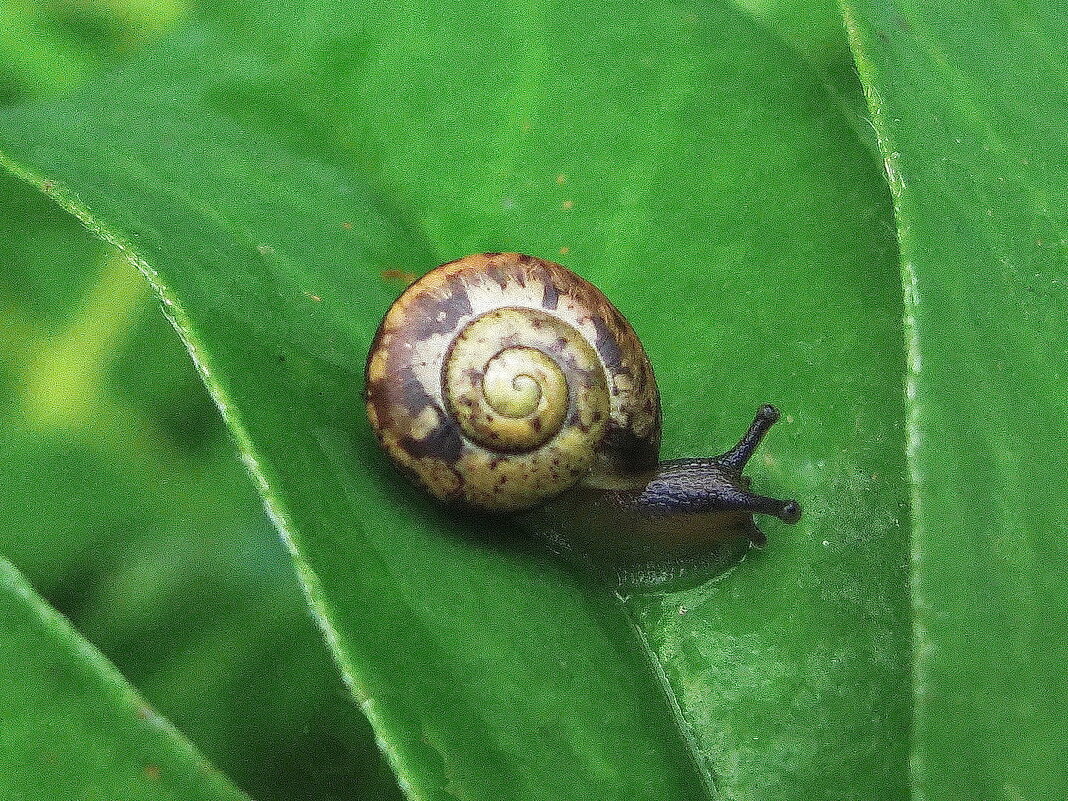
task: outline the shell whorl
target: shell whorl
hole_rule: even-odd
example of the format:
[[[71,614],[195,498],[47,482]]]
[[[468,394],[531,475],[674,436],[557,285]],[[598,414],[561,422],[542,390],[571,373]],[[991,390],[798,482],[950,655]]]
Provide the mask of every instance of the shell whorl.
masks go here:
[[[590,475],[636,472],[656,463],[660,434],[660,406],[651,366],[630,325],[598,289],[560,265],[519,254],[479,254],[440,266],[409,287],[391,307],[377,333],[367,362],[366,397],[368,416],[384,450],[405,471],[437,497],[488,510],[508,511],[532,507]]]

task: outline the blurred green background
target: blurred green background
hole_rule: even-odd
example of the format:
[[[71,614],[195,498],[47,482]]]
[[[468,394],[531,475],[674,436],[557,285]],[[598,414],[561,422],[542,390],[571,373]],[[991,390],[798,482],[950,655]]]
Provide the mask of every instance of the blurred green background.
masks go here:
[[[172,722],[245,791],[260,799],[390,798],[399,795],[366,723],[341,681],[304,602],[289,560],[193,366],[140,273],[32,187],[4,173],[0,177],[0,479],[0,552]],[[42,99],[78,84],[164,34],[195,9],[179,2],[0,2],[0,104]]]

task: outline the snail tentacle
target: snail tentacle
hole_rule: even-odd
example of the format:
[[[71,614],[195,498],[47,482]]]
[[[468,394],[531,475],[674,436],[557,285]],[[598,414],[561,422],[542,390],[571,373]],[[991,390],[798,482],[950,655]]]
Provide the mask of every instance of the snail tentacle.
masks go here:
[[[781,500],[749,492],[750,480],[740,472],[770,428],[779,418],[778,410],[769,404],[760,409],[738,444],[721,456],[710,458],[694,458],[671,460],[661,463],[655,476],[639,491],[621,493],[615,502],[638,514],[653,515],[682,514],[720,516],[719,522],[750,523],[754,514],[770,515],[789,523],[796,523],[800,517],[800,505],[794,500]],[[752,530],[746,524],[743,529],[755,543],[761,538],[752,537]]]
[[[746,432],[736,445],[728,451],[717,458],[720,463],[726,466],[739,471],[744,468],[769,430],[780,418],[780,412],[776,407],[770,404],[765,404],[758,411],[753,421]]]

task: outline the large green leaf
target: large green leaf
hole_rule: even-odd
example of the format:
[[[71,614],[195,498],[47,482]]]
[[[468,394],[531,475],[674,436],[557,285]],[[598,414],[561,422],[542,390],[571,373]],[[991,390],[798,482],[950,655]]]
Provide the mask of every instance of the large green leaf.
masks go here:
[[[226,437],[216,411],[174,333],[159,314],[150,289],[131,264],[113,256],[80,225],[33,188],[6,175],[0,181],[0,409],[0,552],[106,656],[138,691],[237,784],[258,799],[364,797],[385,800],[398,792],[358,708],[349,700],[318,632],[307,614],[292,567]]]
[[[136,694],[98,652],[80,638],[60,615],[44,603],[6,560],[0,559],[0,663],[3,667],[0,696],[0,793],[6,799],[79,798],[87,801],[191,799],[247,799],[234,788]]]
[[[1068,180],[1068,15],[1063,4],[983,5],[962,9],[947,2],[884,3],[873,0],[847,3],[853,39],[895,198],[903,260],[909,349],[909,447],[915,526],[913,550],[916,657],[914,775],[918,796],[931,799],[1068,798],[1066,711],[1068,650],[1068,551],[1064,510],[1068,505]]]
[[[136,259],[158,289],[231,426],[295,555],[313,605],[344,673],[372,719],[402,781],[416,798],[705,798],[710,778],[731,798],[896,798],[904,791],[908,710],[900,307],[888,198],[876,170],[819,77],[734,7],[700,4],[667,8],[471,4],[379,14],[373,4],[236,10],[188,30],[127,69],[62,102],[11,112],[0,123],[0,141],[10,165]],[[759,487],[802,498],[808,517],[797,529],[769,526],[773,547],[714,585],[615,602],[609,589],[572,576],[535,549],[504,547],[507,525],[477,537],[391,474],[374,447],[358,402],[363,358],[378,319],[399,287],[382,270],[422,270],[448,257],[483,249],[516,249],[565,260],[595,281],[630,315],[650,349],[665,399],[665,456],[723,450],[763,400],[776,401],[790,414],[755,470]]]

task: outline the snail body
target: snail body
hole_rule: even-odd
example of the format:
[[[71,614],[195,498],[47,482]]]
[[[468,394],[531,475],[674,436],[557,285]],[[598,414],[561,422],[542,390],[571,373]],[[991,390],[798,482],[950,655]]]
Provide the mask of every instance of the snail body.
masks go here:
[[[739,444],[720,457],[659,462],[661,431],[660,402],[652,367],[631,325],[598,289],[561,265],[517,253],[483,253],[439,266],[408,287],[389,309],[375,337],[367,360],[365,397],[368,416],[380,445],[402,471],[441,501],[492,513],[515,513],[567,549],[568,529],[627,539],[637,561],[650,548],[664,549],[677,539],[683,551],[703,542],[741,535],[760,545],[765,539],[753,521],[753,513],[771,514],[789,523],[799,519],[798,503],[753,495],[741,470],[779,413],[771,406],[763,407]]]

